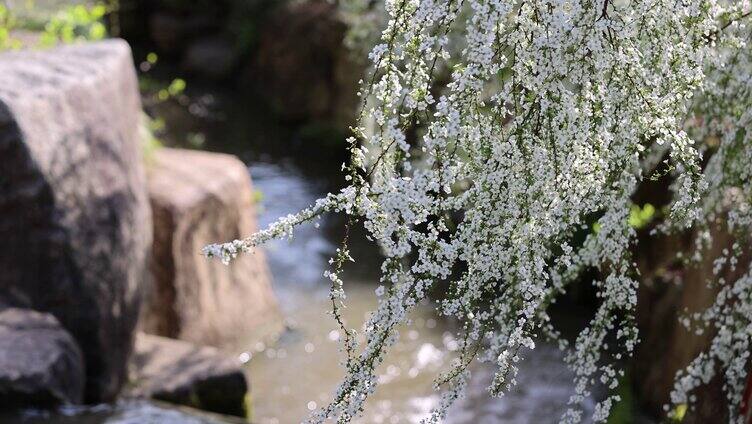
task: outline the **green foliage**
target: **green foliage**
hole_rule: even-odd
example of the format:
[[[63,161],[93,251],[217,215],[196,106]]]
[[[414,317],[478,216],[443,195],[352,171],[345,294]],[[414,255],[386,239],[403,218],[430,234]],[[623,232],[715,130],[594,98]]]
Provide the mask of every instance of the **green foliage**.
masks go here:
[[[174,78],[168,83],[159,79],[150,76],[148,72],[157,63],[158,59],[157,53],[152,53],[147,54],[146,59],[141,65],[142,72],[139,76],[139,87],[144,103],[147,108],[172,99],[177,100],[184,96],[185,91],[187,87],[187,82],[181,78]],[[203,134],[193,134],[188,141],[195,147],[201,147],[205,142]]]
[[[637,205],[631,205],[628,219],[628,223],[632,228],[641,229],[649,225],[656,217],[657,210],[652,204],[647,203],[641,207]],[[592,233],[598,234],[601,228],[601,224],[595,221],[592,225]],[[668,210],[664,207],[663,210],[659,212],[664,215],[668,215]]]
[[[245,417],[249,420],[247,421],[252,422],[253,416],[253,400],[252,395],[249,391],[245,396],[244,398],[244,402],[243,406],[245,411]]]
[[[155,134],[163,130],[165,125],[163,120],[159,118],[155,119],[144,113],[142,113],[142,117],[141,124],[139,128],[140,137],[142,145],[142,154],[147,165],[153,161],[154,155],[157,150],[163,147],[163,143]]]
[[[161,101],[165,101],[171,98],[175,98],[184,92],[187,85],[185,80],[180,78],[176,78],[171,81],[171,83],[165,88],[160,89],[157,93],[157,98]]]
[[[108,36],[103,20],[108,11],[107,7],[102,4],[97,4],[90,7],[82,5],[70,6],[59,11],[45,24],[40,43],[44,47],[48,47],[53,46],[60,42],[65,43],[70,43],[83,40],[100,40]]]
[[[20,41],[11,37],[11,30],[15,27],[17,23],[16,19],[9,9],[4,5],[0,4],[0,50],[15,49],[20,48]]]
[[[170,95],[172,96],[176,96],[184,91],[186,87],[186,83],[185,80],[179,78],[175,78],[170,84],[167,89]]]
[[[60,43],[70,43],[85,40],[99,40],[108,37],[107,29],[103,21],[109,10],[104,4],[96,4],[92,6],[78,5],[69,6],[55,12],[51,16],[47,17],[44,11],[35,10],[34,3],[27,3],[25,14],[17,15],[7,6],[0,4],[0,50],[21,48],[21,41],[13,37],[11,32],[15,29],[23,29],[40,32],[39,47],[50,47]]]
[[[672,423],[679,423],[683,421],[687,411],[687,404],[679,404],[669,413],[669,417]]]
[[[258,189],[254,189],[253,193],[252,194],[252,203],[255,205],[259,205],[263,202],[264,196],[263,192],[262,191]]]
[[[656,210],[652,204],[646,203],[642,208],[637,205],[633,205],[630,207],[629,224],[632,227],[636,229],[640,229],[645,227],[652,221],[655,216]]]

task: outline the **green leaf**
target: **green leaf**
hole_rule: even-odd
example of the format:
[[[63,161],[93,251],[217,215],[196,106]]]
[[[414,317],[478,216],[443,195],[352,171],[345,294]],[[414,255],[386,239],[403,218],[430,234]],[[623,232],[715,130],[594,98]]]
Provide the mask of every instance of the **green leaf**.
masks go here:
[[[170,84],[167,90],[171,96],[176,96],[180,94],[184,91],[186,87],[186,81],[180,78],[175,78]]]
[[[106,28],[101,22],[94,22],[89,29],[89,39],[94,40],[100,40],[106,37],[107,33]]]

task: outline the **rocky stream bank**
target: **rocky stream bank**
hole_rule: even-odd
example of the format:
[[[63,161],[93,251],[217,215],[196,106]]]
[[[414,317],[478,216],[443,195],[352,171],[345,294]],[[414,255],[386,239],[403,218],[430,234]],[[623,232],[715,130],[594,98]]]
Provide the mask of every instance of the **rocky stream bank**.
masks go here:
[[[125,41],[111,40],[41,51],[25,50],[0,54],[0,233],[6,246],[0,254],[0,391],[0,405],[3,409],[27,406],[52,407],[68,404],[110,402],[119,397],[159,399],[215,412],[246,416],[249,381],[236,356],[230,354],[234,335],[278,328],[280,321],[263,252],[250,256],[228,267],[201,258],[200,247],[215,241],[235,238],[255,231],[251,182],[246,167],[232,156],[165,148],[144,159],[141,102],[131,51]]]

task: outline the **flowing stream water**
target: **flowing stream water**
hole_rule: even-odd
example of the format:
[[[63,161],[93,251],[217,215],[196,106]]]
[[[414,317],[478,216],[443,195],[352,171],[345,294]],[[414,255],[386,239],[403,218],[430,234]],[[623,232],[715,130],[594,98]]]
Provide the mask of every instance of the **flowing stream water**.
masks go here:
[[[342,233],[342,216],[323,218],[318,229],[312,224],[300,227],[293,240],[275,241],[266,246],[275,291],[286,320],[286,330],[274,341],[246,342],[241,357],[247,361],[252,388],[253,422],[261,424],[285,424],[301,422],[314,409],[326,404],[342,375],[337,325],[329,315],[328,285],[322,275]],[[276,124],[249,101],[233,94],[208,92],[192,94],[191,102],[180,107],[163,106],[158,109],[166,124],[165,143],[236,154],[248,164],[255,188],[259,192],[258,219],[261,228],[276,218],[297,211],[339,185],[338,171],[344,158],[344,144],[320,135],[304,136]],[[359,423],[415,423],[427,415],[439,399],[431,382],[448,364],[457,348],[452,322],[437,317],[431,304],[425,303],[418,306],[412,318],[412,325],[400,329],[401,337],[379,370],[379,386]],[[489,399],[485,389],[493,375],[492,366],[475,365],[467,396],[453,407],[446,422],[455,424],[528,423],[556,423],[573,392],[572,375],[565,366],[559,350],[543,342],[520,363],[519,384],[503,398]],[[163,404],[143,401],[125,401],[117,404],[83,408],[67,408],[57,412],[25,411],[7,422],[32,423],[98,423],[121,424],[150,423],[219,423],[236,421],[211,415],[197,414]],[[356,236],[352,247],[357,263],[346,273],[347,308],[344,315],[350,323],[362,322],[376,304],[375,293],[380,259],[378,249]],[[585,406],[592,409],[592,401]]]

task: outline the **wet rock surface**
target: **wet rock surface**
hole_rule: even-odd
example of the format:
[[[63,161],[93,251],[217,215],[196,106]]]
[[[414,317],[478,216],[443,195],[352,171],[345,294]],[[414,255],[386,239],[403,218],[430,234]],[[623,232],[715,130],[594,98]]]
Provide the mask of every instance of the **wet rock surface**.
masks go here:
[[[49,312],[74,336],[84,355],[87,374],[85,400],[93,403],[114,399],[124,381],[140,302],[140,288],[145,272],[146,253],[151,243],[151,222],[141,162],[141,148],[137,130],[141,114],[139,91],[129,46],[120,39],[76,45],[41,51],[6,52],[0,55],[0,216],[0,230],[4,243],[12,247],[0,252],[0,299],[10,305]]]
[[[44,407],[49,407],[61,404],[81,402],[84,388],[84,366],[81,352],[73,338],[58,322],[52,315],[19,308],[5,308],[0,311],[0,409],[13,409],[30,405]]]
[[[239,416],[246,416],[245,398],[249,387],[239,361],[223,354],[215,348],[197,346],[186,342],[140,333],[136,336],[135,353],[132,364],[132,381],[134,385],[129,391],[128,396],[151,398],[214,412]]]

